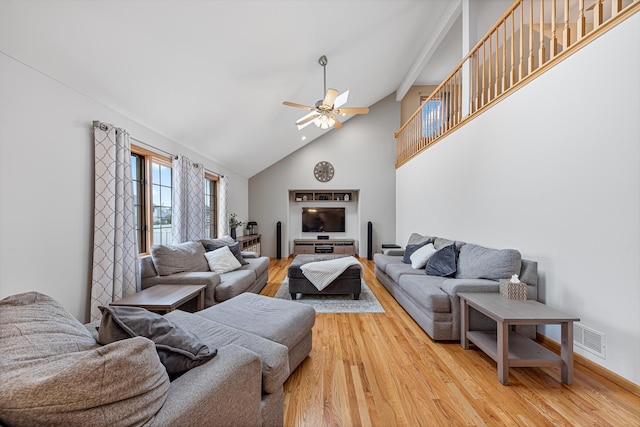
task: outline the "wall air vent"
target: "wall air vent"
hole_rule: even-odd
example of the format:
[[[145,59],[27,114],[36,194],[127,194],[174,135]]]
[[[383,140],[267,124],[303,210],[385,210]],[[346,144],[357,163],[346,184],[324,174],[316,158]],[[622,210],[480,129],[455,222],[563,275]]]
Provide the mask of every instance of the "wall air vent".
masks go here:
[[[594,330],[583,325],[575,321],[574,326],[574,344],[579,347],[588,351],[606,360],[606,339],[605,334]]]

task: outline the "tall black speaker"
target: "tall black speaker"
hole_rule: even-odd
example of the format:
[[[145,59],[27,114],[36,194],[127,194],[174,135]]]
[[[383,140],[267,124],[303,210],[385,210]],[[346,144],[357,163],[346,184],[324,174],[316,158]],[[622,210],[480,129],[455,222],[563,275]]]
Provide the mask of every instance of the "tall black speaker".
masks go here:
[[[277,260],[281,260],[282,256],[281,245],[281,223],[279,220],[276,225],[276,237],[277,243],[276,241],[277,246],[277,250],[276,257]]]
[[[373,259],[373,252],[372,231],[372,223],[370,220],[368,223],[367,236],[368,240],[367,257],[368,261]]]

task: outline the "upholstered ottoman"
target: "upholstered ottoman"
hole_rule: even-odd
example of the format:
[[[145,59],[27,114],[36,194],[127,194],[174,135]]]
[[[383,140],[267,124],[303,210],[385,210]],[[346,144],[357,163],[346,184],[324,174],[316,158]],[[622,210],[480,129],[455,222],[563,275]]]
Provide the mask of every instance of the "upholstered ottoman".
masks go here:
[[[300,267],[304,264],[312,262],[328,260],[345,257],[349,255],[309,255],[304,254],[296,256],[290,265],[288,271],[289,292],[294,301],[297,293],[304,294],[340,295],[349,294],[353,294],[353,299],[358,300],[361,292],[361,277],[362,273],[360,265],[356,265],[350,266],[331,283],[322,290],[318,290],[306,277],[303,273]]]
[[[315,310],[311,306],[278,299],[247,292],[201,311],[193,313],[200,316],[267,339],[288,347],[289,369],[292,373],[297,367],[310,353],[312,346],[312,328],[315,322]]]

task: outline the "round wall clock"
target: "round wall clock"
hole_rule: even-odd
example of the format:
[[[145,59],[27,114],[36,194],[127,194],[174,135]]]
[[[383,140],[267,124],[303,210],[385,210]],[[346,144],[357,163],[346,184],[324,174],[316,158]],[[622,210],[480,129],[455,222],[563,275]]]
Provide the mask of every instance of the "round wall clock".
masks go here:
[[[314,175],[317,180],[321,182],[328,182],[333,178],[334,174],[334,168],[329,162],[325,161],[321,161],[316,164],[314,168]]]

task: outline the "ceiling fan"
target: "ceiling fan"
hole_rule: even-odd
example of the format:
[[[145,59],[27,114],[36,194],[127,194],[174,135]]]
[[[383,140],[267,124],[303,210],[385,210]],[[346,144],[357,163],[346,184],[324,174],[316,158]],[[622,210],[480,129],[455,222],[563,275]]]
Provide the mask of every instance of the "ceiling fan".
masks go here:
[[[326,89],[326,65],[328,61],[326,56],[322,55],[317,62],[323,67],[324,75],[324,99],[318,100],[313,107],[286,101],[283,102],[284,105],[312,111],[295,122],[299,130],[312,123],[321,128],[326,129],[334,127],[338,129],[343,126],[337,116],[351,114],[367,114],[370,110],[365,107],[339,108],[347,102],[349,90],[341,94],[335,89]]]

